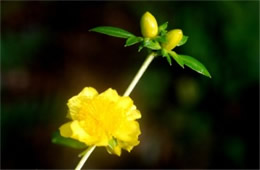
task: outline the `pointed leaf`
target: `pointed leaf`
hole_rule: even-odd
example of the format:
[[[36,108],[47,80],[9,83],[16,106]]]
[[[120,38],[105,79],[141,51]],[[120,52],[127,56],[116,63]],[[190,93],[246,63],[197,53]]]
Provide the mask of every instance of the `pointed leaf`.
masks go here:
[[[89,30],[90,31],[92,31],[104,34],[111,36],[117,37],[120,38],[128,38],[134,36],[132,33],[130,33],[127,31],[123,29],[115,27],[105,26],[99,26],[101,27],[96,27]]]
[[[159,26],[159,32],[164,31],[166,30],[168,26],[168,22],[167,22],[163,23],[163,24]]]
[[[138,48],[138,52],[139,52],[144,48],[143,44],[140,44]]]
[[[66,146],[77,149],[82,149],[87,148],[87,145],[83,143],[73,139],[72,138],[68,138],[61,136],[59,130],[57,130],[57,131],[53,133],[52,139],[52,143],[57,144],[58,144]]]
[[[204,65],[194,58],[186,55],[178,55],[183,61],[185,65],[198,72],[199,73],[204,75],[210,78],[211,78],[211,75],[210,74]]]
[[[171,58],[168,54],[166,57],[166,58],[170,66],[172,65]]]
[[[126,41],[125,47],[133,45],[142,41],[144,39],[141,37],[131,36],[133,37],[129,37]]]
[[[183,68],[184,68],[184,63],[182,59],[180,58],[178,54],[177,54],[173,51],[169,51],[169,53],[176,62]]]
[[[183,36],[181,40],[177,45],[177,46],[181,46],[185,44],[187,41],[189,37],[184,35]]]
[[[165,57],[169,55],[167,50],[163,49],[161,50],[161,54],[164,58]]]
[[[161,49],[161,48],[160,44],[156,41],[154,41],[150,39],[145,39],[147,40],[144,40],[143,46],[153,50],[157,50]]]
[[[155,40],[161,43],[163,43],[167,41],[166,36],[164,35],[163,35],[156,37]]]

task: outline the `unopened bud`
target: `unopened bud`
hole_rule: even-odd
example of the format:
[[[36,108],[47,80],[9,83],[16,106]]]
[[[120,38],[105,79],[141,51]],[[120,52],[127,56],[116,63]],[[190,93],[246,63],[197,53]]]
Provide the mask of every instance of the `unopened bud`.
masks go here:
[[[150,12],[146,12],[141,18],[140,24],[141,28],[141,32],[143,36],[143,37],[148,38],[152,38],[156,36],[157,36],[158,32],[158,26],[157,22],[155,18]]]
[[[167,50],[171,50],[176,47],[176,46],[181,40],[183,36],[182,30],[178,29],[176,29],[169,31],[166,35],[166,43],[165,41],[162,45],[163,48]]]

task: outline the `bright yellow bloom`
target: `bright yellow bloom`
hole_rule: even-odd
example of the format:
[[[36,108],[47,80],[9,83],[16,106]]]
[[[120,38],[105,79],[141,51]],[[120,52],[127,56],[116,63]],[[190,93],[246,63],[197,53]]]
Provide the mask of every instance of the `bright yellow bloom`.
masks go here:
[[[141,133],[140,130],[139,123],[135,120],[141,118],[141,113],[137,110],[135,105],[130,97],[120,97],[116,91],[110,88],[104,92],[100,94],[92,87],[86,87],[76,96],[72,97],[68,102],[69,111],[69,115],[72,121],[65,124],[60,127],[60,131],[62,136],[72,138],[84,143],[87,145],[105,146],[108,152],[120,156],[122,148],[130,152],[133,147],[139,144],[138,137]]]
[[[170,51],[171,50],[176,47],[179,42],[180,42],[183,37],[183,33],[181,29],[175,29],[170,31],[166,34],[166,43],[165,41],[162,45],[162,47],[165,49]]]
[[[150,12],[146,12],[146,14],[145,12],[141,18],[140,24],[141,28],[141,32],[143,36],[143,37],[148,38],[152,38],[156,36],[157,36],[158,32],[158,26],[157,22],[155,18]]]

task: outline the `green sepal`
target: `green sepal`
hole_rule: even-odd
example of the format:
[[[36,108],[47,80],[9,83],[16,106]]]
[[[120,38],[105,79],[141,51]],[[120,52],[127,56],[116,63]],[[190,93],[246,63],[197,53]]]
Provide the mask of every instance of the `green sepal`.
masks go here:
[[[125,47],[133,45],[142,41],[143,41],[143,38],[141,37],[131,36],[133,37],[130,37],[126,40]]]
[[[157,50],[161,49],[161,47],[158,41],[153,40],[149,39],[144,39],[143,44],[143,46],[153,50]]]
[[[171,58],[168,54],[166,57],[166,58],[170,66],[172,65]]]
[[[107,151],[111,154],[114,153],[114,149],[118,144],[117,139],[113,138],[110,140],[109,139],[108,146],[107,148],[106,146]]]
[[[103,26],[99,26],[101,27],[96,27],[89,30],[90,31],[92,31],[104,34],[115,37],[122,38],[127,38],[135,36],[131,33],[123,29],[117,27]]]
[[[208,71],[205,66],[196,59],[190,56],[184,55],[178,55],[184,63],[184,64],[192,69],[197,72],[210,78],[211,78],[211,76],[209,72]]]
[[[177,45],[177,46],[181,46],[185,44],[187,41],[189,37],[184,35],[183,36],[181,40]]]
[[[118,142],[117,144],[117,139],[113,138],[112,139],[108,141],[108,146],[112,149],[113,149],[117,146]]]
[[[164,57],[166,57],[168,55],[168,51],[163,48],[161,51],[161,55]]]
[[[138,48],[138,52],[139,52],[144,48],[143,44],[140,44]]]
[[[161,54],[164,58],[165,56],[168,62],[170,66],[171,64],[172,66],[171,58],[168,53],[167,50],[163,49],[161,50]]]
[[[54,132],[52,136],[52,143],[61,145],[69,147],[76,149],[82,149],[87,148],[87,145],[83,143],[71,138],[67,138],[60,135],[60,131],[58,130]]]
[[[79,154],[78,153],[78,157],[81,157],[85,155],[88,151],[88,149],[85,150]]]
[[[163,43],[167,41],[166,36],[167,35],[162,35],[157,37],[153,40],[159,41],[157,42]]]
[[[161,33],[161,32],[166,30],[168,26],[168,22],[167,22],[163,23],[163,24],[159,26],[158,31],[159,29],[159,33]]]
[[[170,51],[168,52],[175,61],[183,68],[184,68],[184,64],[183,60],[179,57],[177,53],[173,51]]]

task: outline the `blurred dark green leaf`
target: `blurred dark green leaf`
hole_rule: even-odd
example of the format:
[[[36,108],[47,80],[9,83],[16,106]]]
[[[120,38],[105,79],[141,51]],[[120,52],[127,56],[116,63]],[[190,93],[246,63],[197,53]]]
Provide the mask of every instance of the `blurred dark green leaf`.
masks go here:
[[[71,138],[66,138],[60,135],[60,131],[58,129],[57,131],[53,133],[52,139],[52,143],[61,145],[77,149],[82,149],[87,148],[87,145],[83,143],[78,141]]]
[[[104,34],[111,36],[117,37],[120,38],[126,38],[133,37],[134,35],[123,29],[115,27],[105,26],[99,26],[101,27],[96,27],[89,30],[92,31]]]

